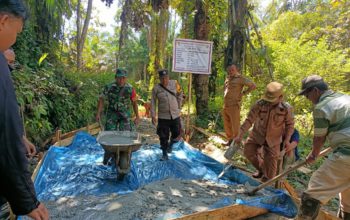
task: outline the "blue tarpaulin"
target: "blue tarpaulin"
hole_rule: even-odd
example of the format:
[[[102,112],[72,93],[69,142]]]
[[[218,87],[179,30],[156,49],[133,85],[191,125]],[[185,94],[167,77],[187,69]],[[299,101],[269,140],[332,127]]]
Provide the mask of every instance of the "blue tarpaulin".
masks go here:
[[[161,155],[161,151],[158,145],[144,145],[137,151],[132,154],[131,169],[130,173],[126,175],[123,181],[116,181],[117,172],[115,166],[106,166],[102,164],[104,149],[97,143],[96,138],[84,132],[80,132],[75,137],[71,145],[67,147],[51,147],[48,151],[34,181],[35,187],[39,200],[46,201],[53,201],[66,196],[90,195],[101,196],[113,193],[122,194],[130,193],[147,184],[171,178],[187,180],[202,179],[231,185],[248,183],[253,186],[260,184],[237,169],[231,169],[227,170],[222,178],[218,179],[218,175],[223,170],[224,165],[188,145],[187,143],[182,142],[176,143],[170,156],[170,160],[164,161],[158,161]],[[229,198],[222,199],[213,204],[210,208],[217,208],[234,204],[241,204],[265,208],[272,212],[291,218],[295,217],[297,213],[297,207],[289,196],[285,191],[269,188],[261,190],[264,192],[247,200],[239,199],[233,201]]]

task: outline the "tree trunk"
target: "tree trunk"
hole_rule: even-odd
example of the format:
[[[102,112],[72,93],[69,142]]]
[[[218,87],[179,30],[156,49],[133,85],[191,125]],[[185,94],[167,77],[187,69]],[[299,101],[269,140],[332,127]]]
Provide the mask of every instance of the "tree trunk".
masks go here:
[[[80,45],[79,47],[81,32],[81,0],[78,0],[77,5],[77,9],[76,14],[77,12],[76,24],[77,28],[76,39],[76,44],[77,48],[76,55],[76,60],[77,68],[79,71],[81,64],[81,51],[79,49]]]
[[[243,68],[244,49],[246,41],[246,36],[245,32],[246,24],[247,4],[247,0],[229,0],[229,25],[230,37],[228,41],[228,45],[226,50],[225,63],[225,67],[230,64],[234,64],[241,69]]]
[[[216,81],[218,73],[217,62],[219,58],[216,58],[219,56],[216,56],[213,54],[213,57],[211,68],[211,74],[209,78],[209,83],[208,87],[209,91],[209,96],[211,100],[214,100],[216,95]],[[214,51],[212,52],[214,53],[215,49],[216,51],[219,45],[219,39],[216,37],[214,37],[213,42],[213,47]]]
[[[149,90],[153,89],[157,76],[157,69],[164,68],[165,52],[166,42],[168,33],[169,13],[169,7],[168,0],[153,0],[152,3],[152,7],[154,10],[152,13],[152,21],[149,33],[150,55],[149,56],[150,58],[148,70],[150,75],[150,79]]]
[[[121,27],[119,37],[119,46],[116,58],[116,67],[120,66],[119,65],[119,61],[122,60],[123,48],[124,43],[128,36],[127,35],[128,28],[127,23],[127,15],[129,14],[130,6],[131,3],[130,0],[125,0],[122,13],[120,17],[121,23]]]
[[[81,4],[81,0],[78,0],[77,11],[77,68],[79,71],[82,67],[83,59],[82,60],[82,55],[86,38],[90,20],[91,19],[92,5],[93,0],[88,0],[88,4],[86,14],[83,27],[82,31],[80,25],[81,13],[80,8]]]
[[[209,94],[208,90],[209,76],[205,74],[193,74],[193,80],[196,98],[196,112],[197,116],[205,116],[208,112],[208,102]],[[210,29],[207,17],[207,11],[206,4],[204,4],[202,0],[196,0],[196,9],[197,11],[195,17],[195,23],[194,27],[195,39],[202,40],[208,40],[208,37]]]

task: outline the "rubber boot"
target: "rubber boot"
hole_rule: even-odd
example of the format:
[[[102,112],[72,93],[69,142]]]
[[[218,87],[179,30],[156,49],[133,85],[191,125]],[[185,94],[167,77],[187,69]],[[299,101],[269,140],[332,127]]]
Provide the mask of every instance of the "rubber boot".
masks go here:
[[[298,219],[303,219],[312,220],[316,219],[317,216],[319,212],[320,206],[320,201],[309,196],[308,194],[304,193],[303,192],[301,199],[301,206],[299,212]]]

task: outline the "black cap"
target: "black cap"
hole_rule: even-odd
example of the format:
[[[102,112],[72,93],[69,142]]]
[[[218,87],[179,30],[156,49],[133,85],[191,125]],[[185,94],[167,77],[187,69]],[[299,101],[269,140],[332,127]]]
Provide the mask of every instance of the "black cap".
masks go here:
[[[159,77],[160,77],[168,75],[168,71],[165,69],[160,69],[162,70],[158,70]]]

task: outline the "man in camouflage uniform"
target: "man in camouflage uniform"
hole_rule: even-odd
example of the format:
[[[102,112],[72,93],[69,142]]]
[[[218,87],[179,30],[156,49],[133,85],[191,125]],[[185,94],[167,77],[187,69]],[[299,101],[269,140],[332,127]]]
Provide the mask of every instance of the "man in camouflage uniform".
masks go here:
[[[318,169],[313,174],[310,179],[307,190],[302,194],[300,211],[299,215],[299,219],[316,219],[319,211],[320,205],[327,203],[330,199],[338,194],[339,198],[340,208],[338,213],[338,217],[346,220],[350,220],[350,128],[350,96],[332,91],[328,89],[328,85],[324,82],[323,78],[317,75],[311,75],[302,80],[302,89],[299,95],[303,95],[314,104],[313,116],[314,124],[314,133],[312,149],[306,159],[307,163],[313,163],[317,158],[327,138],[330,146],[335,149],[324,161]]]
[[[240,134],[235,138],[235,142],[240,143],[244,135],[254,123],[254,126],[244,146],[244,155],[252,164],[256,168],[258,172],[252,175],[256,178],[260,178],[264,182],[272,178],[276,175],[278,162],[280,155],[280,145],[282,142],[282,138],[284,135],[286,143],[290,140],[294,130],[294,120],[292,112],[292,109],[289,104],[283,102],[283,85],[277,82],[272,82],[267,85],[265,94],[251,109],[246,119],[240,128]],[[263,161],[259,161],[259,151],[261,148],[263,152]]]
[[[139,118],[137,100],[137,96],[134,88],[130,84],[126,83],[127,72],[125,70],[118,68],[116,72],[115,79],[116,81],[110,84],[106,85],[102,93],[99,98],[98,105],[98,109],[96,117],[96,121],[100,121],[102,110],[103,112],[104,102],[107,101],[106,118],[105,130],[133,131],[134,127],[131,117],[132,116],[130,108],[132,104],[132,106],[136,117],[135,122],[136,126],[139,122]],[[110,158],[114,156],[114,154],[109,152],[105,152],[103,163],[107,164]]]

